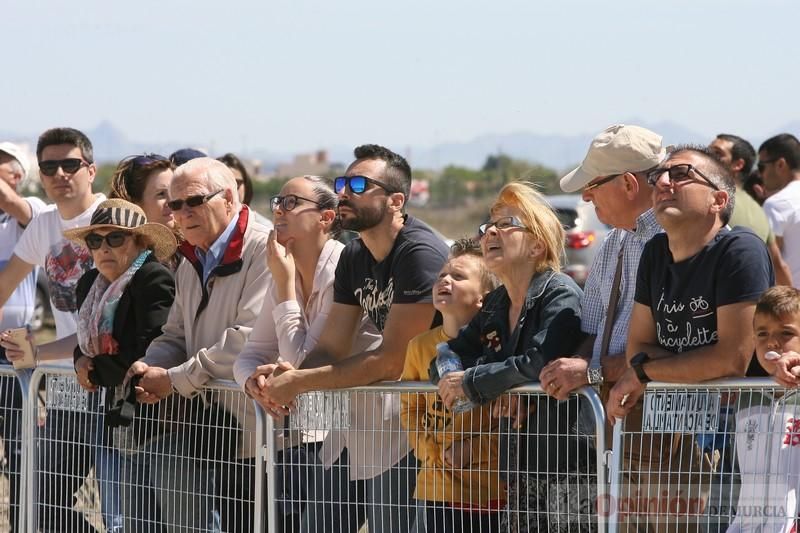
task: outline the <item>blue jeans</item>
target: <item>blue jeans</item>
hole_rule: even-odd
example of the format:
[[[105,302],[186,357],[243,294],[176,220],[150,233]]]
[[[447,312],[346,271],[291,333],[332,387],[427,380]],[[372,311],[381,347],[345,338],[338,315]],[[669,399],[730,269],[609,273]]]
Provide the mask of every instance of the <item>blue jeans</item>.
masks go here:
[[[187,533],[191,531],[222,532],[220,513],[215,507],[215,470],[209,462],[186,456],[185,445],[180,434],[170,433],[155,438],[143,445],[138,453],[131,455],[123,455],[121,459],[122,480],[125,488],[122,492],[122,507],[126,522],[125,531],[158,531]],[[161,523],[155,518],[159,513]],[[158,514],[153,512],[157,506]]]
[[[384,473],[371,479],[353,481],[349,480],[349,463],[346,449],[329,470],[319,465],[314,475],[312,491],[301,522],[301,533],[323,533],[358,532],[364,521],[368,521],[370,533],[406,533],[413,530],[417,512],[417,508],[413,496],[416,482],[417,462],[412,452]]]

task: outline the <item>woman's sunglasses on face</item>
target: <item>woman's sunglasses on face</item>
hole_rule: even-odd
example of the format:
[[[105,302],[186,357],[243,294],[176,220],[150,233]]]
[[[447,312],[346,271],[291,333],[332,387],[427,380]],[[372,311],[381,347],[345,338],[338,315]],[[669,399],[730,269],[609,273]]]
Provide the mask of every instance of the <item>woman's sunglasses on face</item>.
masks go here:
[[[283,211],[288,212],[293,210],[298,205],[298,201],[303,201],[311,203],[319,207],[320,203],[314,200],[292,194],[281,196],[273,196],[270,201],[270,208],[273,213],[280,207]]]
[[[124,243],[127,237],[131,236],[131,233],[119,230],[113,231],[104,236],[93,232],[85,236],[85,242],[87,247],[91,250],[96,250],[100,249],[104,241],[112,248],[118,248]]]
[[[61,168],[65,174],[72,174],[78,171],[81,167],[86,166],[88,167],[91,163],[87,162],[80,158],[66,158],[68,159],[54,160],[47,160],[39,162],[39,169],[41,174],[50,177],[54,176],[59,168]]]
[[[478,229],[478,234],[481,239],[493,226],[498,230],[504,230],[510,228],[519,228],[527,230],[527,228],[517,217],[511,216],[505,216],[507,217],[502,217],[495,221],[481,224]]]
[[[173,211],[180,211],[185,203],[189,208],[194,208],[204,204],[223,191],[223,188],[215,192],[204,195],[195,195],[182,199],[169,200],[166,205]]]
[[[381,182],[365,176],[357,175],[359,176],[347,176],[337,177],[334,181],[334,190],[336,194],[340,194],[347,186],[353,194],[362,194],[368,189],[368,183],[381,188],[388,193],[396,192]]]

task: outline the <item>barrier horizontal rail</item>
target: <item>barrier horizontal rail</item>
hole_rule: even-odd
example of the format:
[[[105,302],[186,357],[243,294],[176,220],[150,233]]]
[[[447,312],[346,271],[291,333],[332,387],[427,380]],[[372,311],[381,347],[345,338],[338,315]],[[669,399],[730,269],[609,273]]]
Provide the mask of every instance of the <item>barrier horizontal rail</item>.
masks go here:
[[[263,446],[263,417],[234,382],[212,381],[195,398],[187,399],[175,394],[153,405],[123,406],[121,391],[104,389],[91,394],[79,387],[72,370],[42,365],[33,373],[27,403],[40,406],[27,422],[31,454],[27,467],[27,518],[30,531],[259,531],[262,527],[263,469],[257,468],[259,451]],[[124,418],[134,418],[126,427]],[[111,407],[121,407],[115,415]]]
[[[519,387],[503,396],[505,402],[513,402],[524,421],[517,429],[509,418],[494,419],[486,406],[458,416],[443,408],[433,385],[420,382],[390,382],[344,390],[316,392],[300,396],[287,422],[277,429],[267,421],[267,470],[274,474],[268,482],[268,530],[272,532],[358,531],[365,522],[371,531],[391,532],[404,531],[605,531],[605,518],[595,513],[596,495],[605,492],[607,460],[603,409],[595,389],[586,388],[566,402],[558,402],[545,395],[538,383]],[[301,431],[301,442],[280,447],[276,438],[284,436],[287,427]],[[335,411],[348,408],[349,415]]]
[[[642,399],[626,418],[615,425],[613,438],[614,462],[606,511],[609,515],[610,531],[760,531],[788,532],[795,530],[798,513],[797,499],[800,486],[800,395],[794,390],[788,391],[766,378],[720,380],[696,385],[650,382]]]

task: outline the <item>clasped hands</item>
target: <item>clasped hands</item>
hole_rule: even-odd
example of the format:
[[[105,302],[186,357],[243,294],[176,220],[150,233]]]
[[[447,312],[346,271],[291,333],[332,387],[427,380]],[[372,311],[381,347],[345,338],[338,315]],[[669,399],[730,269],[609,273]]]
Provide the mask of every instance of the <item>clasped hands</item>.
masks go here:
[[[266,364],[258,366],[256,370],[246,381],[245,390],[249,396],[258,402],[270,416],[276,419],[280,419],[288,414],[290,409],[294,407],[296,396],[302,392],[296,385],[295,377],[298,370],[290,363],[283,360],[276,363]]]

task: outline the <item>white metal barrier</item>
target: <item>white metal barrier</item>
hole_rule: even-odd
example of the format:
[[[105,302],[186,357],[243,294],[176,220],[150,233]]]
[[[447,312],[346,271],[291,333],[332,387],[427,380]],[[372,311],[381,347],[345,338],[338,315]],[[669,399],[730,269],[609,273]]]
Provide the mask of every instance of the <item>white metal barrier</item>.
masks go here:
[[[275,503],[268,513],[268,532],[305,532],[357,531],[366,523],[370,531],[386,532],[503,531],[605,531],[605,518],[594,511],[597,495],[606,492],[606,466],[604,412],[597,393],[588,387],[564,403],[548,398],[537,384],[521,387],[503,397],[517,404],[521,426],[516,429],[509,418],[494,419],[486,406],[457,416],[443,408],[431,383],[395,382],[340,391],[317,392],[301,396],[286,426],[303,432],[300,445],[280,447],[275,439],[287,431],[268,426],[266,450],[277,450],[267,454],[267,471],[276,473],[268,482],[268,500]]]
[[[642,402],[623,421],[616,424],[613,437],[614,465],[607,508],[613,531],[790,532],[796,527],[800,481],[800,395],[777,386],[771,379],[724,380],[696,385],[649,383]]]
[[[24,505],[25,484],[26,480],[23,474],[27,457],[22,425],[24,415],[23,411],[25,404],[23,393],[29,374],[24,372],[18,376],[16,371],[9,365],[0,365],[0,440],[2,447],[0,454],[0,531],[26,531]]]

